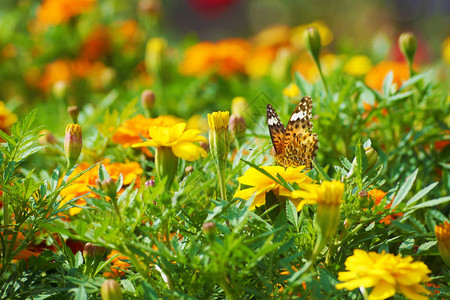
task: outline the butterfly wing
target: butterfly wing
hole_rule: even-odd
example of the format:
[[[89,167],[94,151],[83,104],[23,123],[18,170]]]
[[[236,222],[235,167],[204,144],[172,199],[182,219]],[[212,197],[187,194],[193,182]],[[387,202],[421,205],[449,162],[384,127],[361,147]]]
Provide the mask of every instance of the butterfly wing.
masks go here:
[[[283,142],[284,142],[285,131],[286,131],[284,126],[281,122],[278,115],[277,114],[272,106],[273,105],[268,104],[267,107],[266,112],[267,122],[270,134],[275,151],[277,155],[281,154],[284,150],[284,146]]]
[[[292,114],[286,128],[284,140],[284,146],[285,156],[288,157],[293,166],[305,165],[307,169],[311,169],[312,165],[311,161],[315,158],[318,147],[318,134],[312,133],[313,125],[311,121],[312,117],[312,99],[308,96],[304,96],[301,100]]]

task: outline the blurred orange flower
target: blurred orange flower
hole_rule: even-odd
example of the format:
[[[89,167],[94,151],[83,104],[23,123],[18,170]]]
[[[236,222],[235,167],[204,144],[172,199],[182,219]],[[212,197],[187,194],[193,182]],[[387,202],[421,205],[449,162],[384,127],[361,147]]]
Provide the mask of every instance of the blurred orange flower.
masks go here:
[[[251,47],[247,41],[242,39],[227,39],[216,43],[208,42],[201,42],[191,47],[186,50],[184,59],[180,66],[180,71],[183,75],[194,76],[200,76],[216,72],[220,75],[227,76],[237,73],[244,73],[246,62],[250,55]]]
[[[128,257],[122,254],[118,251],[116,250],[112,250],[110,254],[107,256],[107,260],[116,255],[119,254],[118,256],[114,258],[111,262],[111,269],[110,267],[111,272],[104,272],[103,275],[105,277],[120,277],[124,275],[125,274],[125,270],[129,269],[131,265],[127,262],[128,258]]]
[[[383,61],[378,64],[371,69],[366,75],[365,79],[365,83],[371,88],[375,90],[381,90],[383,85],[384,80],[388,73],[392,71],[393,73],[393,83],[399,88],[403,82],[409,78],[409,69],[407,64],[403,62],[387,61]]]
[[[105,26],[98,26],[92,31],[84,41],[81,48],[81,57],[86,59],[90,61],[95,61],[100,57],[107,54],[111,51],[111,36],[108,30]]]
[[[94,196],[89,187],[96,186],[98,177],[99,165],[96,166],[79,177],[73,184],[68,187],[63,189],[60,194],[63,199],[60,205],[63,205],[73,199],[84,195],[87,197],[92,197]],[[110,163],[109,158],[101,162],[106,169],[111,178],[115,181],[117,181],[121,173],[123,177],[123,183],[125,186],[131,184],[134,179],[136,187],[139,187],[140,183],[140,176],[143,172],[143,170],[137,162],[123,163]],[[89,168],[90,164],[84,162],[79,164],[69,178],[70,179],[80,172]],[[69,209],[69,214],[72,215],[78,214],[82,209],[78,207],[73,207]],[[84,197],[76,200],[76,205],[81,206],[86,204]]]
[[[373,189],[368,192],[369,197],[370,197],[374,200],[374,204],[377,206],[380,205],[381,201],[386,195],[387,193],[381,190],[377,189]],[[391,221],[396,219],[397,218],[403,216],[403,213],[396,213],[389,215],[379,221],[381,223],[383,223],[387,225],[391,224]],[[394,198],[383,208],[387,210],[391,208]],[[379,215],[383,212],[378,212]]]
[[[56,25],[67,22],[71,17],[81,14],[87,11],[93,7],[97,0],[44,0],[38,9],[37,16],[37,22],[46,25]]]

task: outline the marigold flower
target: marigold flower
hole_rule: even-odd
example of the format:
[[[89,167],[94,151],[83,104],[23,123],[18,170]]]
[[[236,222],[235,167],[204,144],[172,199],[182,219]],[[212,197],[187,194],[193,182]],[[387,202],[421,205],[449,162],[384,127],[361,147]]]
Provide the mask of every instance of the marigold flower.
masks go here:
[[[185,57],[180,66],[180,72],[185,75],[194,76],[201,76],[216,72],[220,75],[227,76],[237,73],[243,73],[245,70],[246,61],[250,55],[251,46],[247,41],[240,39],[227,39],[216,43],[206,42],[199,43],[186,50]]]
[[[315,254],[317,254],[335,233],[338,226],[340,214],[340,205],[343,198],[344,188],[344,184],[336,180],[330,181],[323,181],[320,185],[314,184],[305,184],[301,186],[302,190],[292,191],[292,198],[302,198],[296,209],[300,210],[306,204],[311,204],[318,203],[317,218],[317,223],[321,236],[317,241]]]
[[[76,179],[74,183],[62,190],[60,194],[63,199],[60,205],[63,205],[69,201],[84,195],[87,197],[94,197],[94,196],[89,187],[97,186],[99,167],[98,165],[91,169]],[[131,184],[135,180],[136,187],[139,187],[140,183],[140,176],[143,172],[143,170],[137,162],[125,163],[111,163],[109,159],[107,159],[101,162],[114,182],[118,180],[121,174],[123,178],[123,183],[125,186]],[[91,166],[87,163],[80,163],[70,175],[69,180],[82,171],[87,169]],[[80,207],[73,207],[69,209],[69,214],[74,215],[82,211]],[[76,200],[77,206],[82,206],[86,204],[84,197]]]
[[[343,70],[346,73],[353,76],[362,76],[368,73],[372,67],[372,64],[371,59],[364,55],[356,55],[352,57],[345,63]]]
[[[390,61],[383,61],[372,68],[366,75],[365,79],[365,83],[371,88],[377,90],[381,90],[383,85],[384,79],[389,72],[393,71],[393,83],[399,88],[403,82],[409,78],[409,69],[407,64],[405,63]]]
[[[305,30],[312,27],[317,28],[320,35],[321,45],[325,46],[331,43],[333,39],[333,34],[327,25],[322,21],[318,20],[310,23],[301,25],[293,28],[291,32],[291,43],[300,49],[304,46],[302,37]]]
[[[208,140],[204,137],[199,135],[201,130],[191,129],[186,130],[186,123],[178,123],[168,127],[152,126],[148,129],[148,134],[151,139],[141,143],[137,143],[132,145],[133,148],[144,147],[158,147],[156,148],[166,147],[171,148],[175,156],[188,161],[193,161],[201,157],[206,157],[207,155],[206,151],[202,148],[194,144],[194,142],[205,142]]]
[[[444,61],[447,65],[450,65],[450,37],[447,37],[444,41],[441,46],[442,52],[442,57]]]
[[[449,268],[450,266],[450,223],[446,221],[445,220],[444,224],[438,225],[435,226],[435,232],[438,243],[439,252],[440,252],[442,258]]]
[[[254,168],[249,168],[244,174],[244,175],[238,178],[238,182],[243,185],[249,186],[249,188],[241,189],[234,194],[234,198],[241,198],[245,200],[249,200],[254,196],[250,209],[253,209],[257,206],[265,205],[265,197],[267,192],[272,191],[277,196],[285,196],[289,198],[292,196],[292,192]],[[292,167],[286,168],[279,166],[265,166],[261,167],[276,179],[278,174],[287,182],[291,184],[296,183],[301,187],[306,183],[313,183],[312,179],[306,175],[306,172],[300,172],[304,169],[304,165],[296,168]],[[302,203],[296,199],[290,199],[296,206],[298,210],[300,210],[299,205]]]
[[[84,41],[81,48],[81,57],[86,59],[90,61],[94,61],[98,59],[102,56],[110,53],[112,46],[112,40],[111,36],[107,27],[103,26],[98,26],[90,33]]]
[[[44,0],[38,10],[37,17],[38,22],[42,24],[49,25],[56,25],[67,22],[72,17],[83,13],[91,9],[95,4],[97,0]]]
[[[377,189],[373,189],[368,192],[369,197],[370,197],[374,200],[374,204],[378,207],[381,203],[381,200],[385,197],[387,193],[381,190]],[[387,225],[391,224],[392,220],[394,220],[399,217],[403,216],[403,213],[395,213],[388,215],[378,222],[383,223]],[[394,199],[391,199],[390,203],[389,203],[383,208],[386,210],[390,209],[392,205]],[[378,212],[378,214],[384,213],[382,212]],[[372,208],[375,209],[375,207]]]
[[[131,267],[130,263],[127,262],[128,258],[128,257],[122,254],[118,251],[116,250],[112,250],[110,254],[107,256],[107,260],[116,255],[119,254],[118,256],[114,258],[111,262],[111,269],[110,267],[111,272],[104,272],[103,276],[108,277],[120,277],[124,275],[125,274],[125,270],[129,269]]]
[[[345,263],[347,271],[339,272],[337,279],[344,282],[336,285],[336,289],[343,289],[352,290],[361,287],[369,288],[374,287],[368,299],[385,299],[395,295],[397,291],[410,299],[427,299],[429,298],[421,294],[431,294],[424,286],[419,283],[431,281],[427,274],[432,273],[423,262],[418,261],[414,262],[412,256],[403,257],[384,252],[380,254],[375,252],[366,252],[360,249],[356,249],[353,256],[348,257]]]
[[[0,101],[0,130],[2,130],[6,132],[8,132],[13,123],[17,121],[17,116],[8,109],[3,101]]]

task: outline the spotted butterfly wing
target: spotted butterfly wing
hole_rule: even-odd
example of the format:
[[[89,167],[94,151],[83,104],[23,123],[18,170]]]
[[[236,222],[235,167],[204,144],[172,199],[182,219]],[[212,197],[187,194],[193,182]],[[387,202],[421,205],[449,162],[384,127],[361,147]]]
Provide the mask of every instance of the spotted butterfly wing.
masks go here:
[[[284,131],[284,135],[281,141],[278,140],[279,138],[278,130],[270,127],[275,126],[284,128],[278,116],[272,107],[268,105],[267,117],[268,121],[269,129],[276,152],[275,160],[280,165],[285,167],[304,165],[306,169],[312,169],[312,160],[315,158],[318,147],[318,135],[312,132],[313,125],[311,121],[312,115],[312,99],[308,96],[304,96],[301,100],[290,117],[287,127]],[[269,118],[269,111],[272,119]],[[277,144],[273,141],[276,140]]]
[[[285,133],[285,129],[284,125],[280,121],[279,117],[272,106],[272,105],[268,104],[267,107],[266,114],[269,131],[275,151],[277,155],[280,155],[283,151],[283,146]]]

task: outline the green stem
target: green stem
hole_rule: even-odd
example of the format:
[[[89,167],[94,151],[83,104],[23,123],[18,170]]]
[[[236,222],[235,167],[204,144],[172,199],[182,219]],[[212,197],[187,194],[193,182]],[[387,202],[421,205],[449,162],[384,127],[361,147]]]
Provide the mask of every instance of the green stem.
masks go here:
[[[223,163],[221,167],[220,165],[221,163],[220,161],[217,165],[216,163],[218,173],[220,194],[222,199],[225,200],[227,200],[226,189],[226,163]]]
[[[322,70],[319,59],[318,57],[314,57],[314,61],[318,69],[321,79],[322,82],[324,87],[327,94],[329,94],[329,92],[327,84],[324,76]]]

